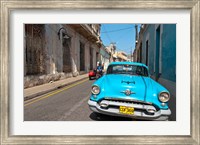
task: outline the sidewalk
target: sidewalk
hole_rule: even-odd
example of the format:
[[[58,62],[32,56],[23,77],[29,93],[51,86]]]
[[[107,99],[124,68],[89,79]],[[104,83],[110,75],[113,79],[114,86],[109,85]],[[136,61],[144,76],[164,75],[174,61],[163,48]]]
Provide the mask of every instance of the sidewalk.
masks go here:
[[[55,90],[59,88],[61,88],[71,84],[82,80],[88,78],[88,74],[82,74],[84,75],[80,75],[76,77],[73,77],[58,81],[57,81],[50,83],[37,86],[25,89],[24,90],[24,100],[32,99],[33,98]]]

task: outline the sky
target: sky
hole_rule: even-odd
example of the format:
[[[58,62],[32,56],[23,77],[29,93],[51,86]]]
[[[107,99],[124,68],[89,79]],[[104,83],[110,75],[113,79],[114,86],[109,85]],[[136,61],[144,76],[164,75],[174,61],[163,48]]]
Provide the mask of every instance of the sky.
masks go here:
[[[101,33],[100,35],[104,45],[107,46],[109,46],[110,43],[115,43],[116,47],[117,47],[117,51],[123,51],[127,54],[131,54],[131,53],[135,48],[135,24],[101,24]],[[139,26],[141,25],[138,25],[138,29],[139,31]]]

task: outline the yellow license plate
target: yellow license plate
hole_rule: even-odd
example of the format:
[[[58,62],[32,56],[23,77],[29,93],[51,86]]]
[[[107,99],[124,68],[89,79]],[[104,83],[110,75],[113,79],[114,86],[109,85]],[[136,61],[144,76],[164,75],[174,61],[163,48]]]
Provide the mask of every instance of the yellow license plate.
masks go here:
[[[125,114],[134,114],[134,108],[132,107],[120,106],[119,111],[120,113]]]

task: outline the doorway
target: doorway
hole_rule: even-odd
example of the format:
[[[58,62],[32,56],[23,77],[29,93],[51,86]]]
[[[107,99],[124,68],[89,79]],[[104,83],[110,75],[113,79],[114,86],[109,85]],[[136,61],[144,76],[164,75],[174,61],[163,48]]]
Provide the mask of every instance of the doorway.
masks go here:
[[[93,48],[90,47],[90,70],[94,69],[93,68]]]
[[[72,70],[72,68],[71,63],[72,65],[71,60],[71,54],[70,50],[71,44],[71,39],[69,38],[67,39],[63,39],[63,72],[66,73],[70,73]]]
[[[85,71],[85,48],[83,47],[85,47],[83,43],[80,42],[80,71]]]
[[[156,46],[155,61],[155,79],[157,82],[160,76],[159,69],[160,71],[160,25],[156,30]]]

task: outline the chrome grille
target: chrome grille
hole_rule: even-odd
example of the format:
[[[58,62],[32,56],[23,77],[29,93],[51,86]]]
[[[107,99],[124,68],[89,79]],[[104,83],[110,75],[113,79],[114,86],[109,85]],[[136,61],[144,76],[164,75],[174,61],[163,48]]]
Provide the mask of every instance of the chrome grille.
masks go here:
[[[148,102],[141,101],[132,99],[128,99],[116,98],[111,98],[105,97],[107,98],[102,99],[105,100],[117,102],[124,103],[137,104],[148,105],[152,105],[152,103]]]
[[[102,102],[108,104],[107,110],[109,108],[116,108],[116,109],[120,107],[118,106],[123,106],[134,107],[136,111],[137,109],[139,112],[139,110],[143,111],[150,107],[151,108],[153,108],[158,111],[159,109],[151,103],[142,101],[134,100],[130,99],[126,99],[110,98],[105,98],[98,103],[100,104]]]

